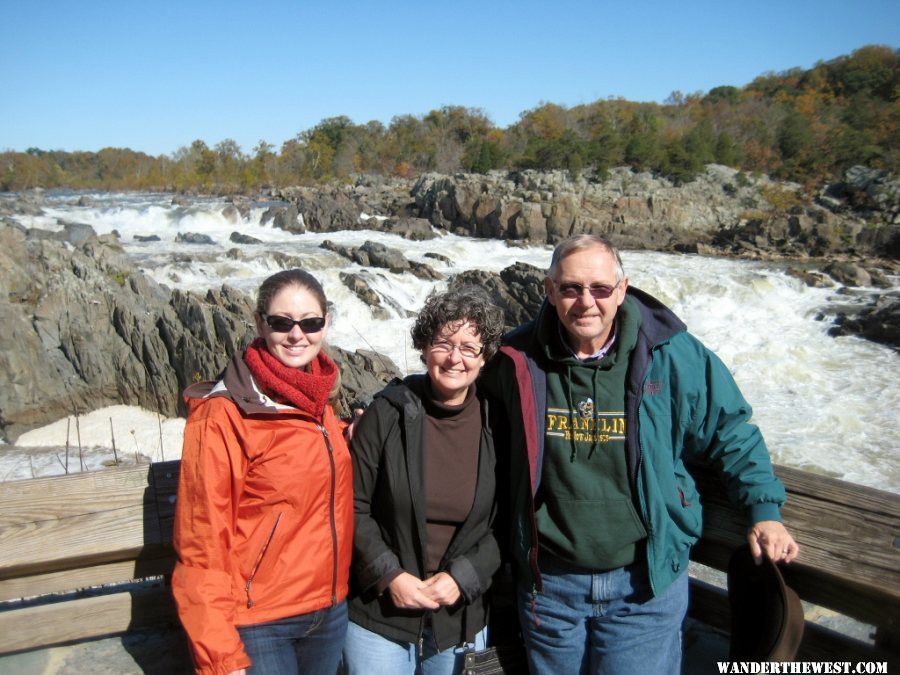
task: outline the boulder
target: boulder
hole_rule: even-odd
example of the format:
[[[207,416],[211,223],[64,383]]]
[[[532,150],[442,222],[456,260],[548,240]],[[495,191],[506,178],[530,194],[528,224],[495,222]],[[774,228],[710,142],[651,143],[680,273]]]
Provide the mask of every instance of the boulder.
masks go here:
[[[442,254],[437,253],[433,252],[425,252],[424,257],[436,260],[445,264],[448,266],[452,266],[452,261],[449,257]]]
[[[830,263],[824,267],[822,271],[840,283],[852,286],[867,287],[872,285],[871,277],[865,269],[855,263],[847,261],[836,261]]]
[[[212,245],[216,242],[208,235],[204,234],[187,232],[188,233],[177,233],[174,241],[178,243],[183,243],[207,245]]]
[[[360,274],[341,272],[339,276],[344,285],[350,290],[365,304],[372,310],[373,316],[377,319],[385,319],[389,318],[389,314],[382,306],[379,296],[371,287]]]
[[[289,188],[281,191],[281,197],[290,202],[301,216],[305,227],[316,232],[332,232],[342,230],[360,229],[360,219],[363,207],[340,189],[327,186],[319,189],[309,188]]]
[[[861,311],[853,315],[839,315],[835,320],[835,325],[829,330],[829,334],[836,336],[843,335],[856,335],[891,347],[896,351],[900,352],[900,296],[896,293],[886,293],[878,296],[876,300]]]
[[[375,222],[371,229],[377,229],[388,233],[397,234],[404,238],[416,241],[420,241],[433,239],[438,236],[432,227],[430,222],[423,218],[413,218],[405,217],[403,218],[388,218],[380,221],[377,219],[369,219],[369,223],[374,220]]]
[[[246,245],[252,245],[264,243],[260,239],[247,235],[237,232],[232,232],[229,237],[229,240],[234,243]]]
[[[234,225],[238,224],[241,220],[241,214],[237,207],[233,204],[229,204],[224,208],[222,209],[221,214],[228,222]]]
[[[478,270],[468,270],[452,277],[450,281],[451,288],[461,285],[475,285],[485,289],[498,306],[503,310],[505,327],[509,330],[534,318],[544,298],[543,285],[545,271],[526,263],[518,262],[502,270],[499,274]]]
[[[361,265],[386,268],[395,273],[401,273],[411,270],[411,265],[400,250],[388,247],[378,242],[367,240],[357,249],[358,261]]]

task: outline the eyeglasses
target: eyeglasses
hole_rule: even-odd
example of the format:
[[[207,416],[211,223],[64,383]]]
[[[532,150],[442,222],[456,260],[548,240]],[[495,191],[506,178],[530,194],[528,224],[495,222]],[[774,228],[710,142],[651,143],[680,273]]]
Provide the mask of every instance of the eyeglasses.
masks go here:
[[[446,341],[437,341],[431,343],[431,350],[435,353],[446,355],[451,354],[454,349],[458,349],[462,357],[469,358],[476,358],[482,354],[484,350],[484,346],[470,343],[465,343],[460,345],[456,345]]]
[[[327,320],[323,317],[309,317],[297,320],[282,316],[262,314],[263,319],[274,332],[283,333],[287,333],[291,331],[296,324],[304,333],[308,334],[320,332],[324,327]]]
[[[586,286],[575,283],[568,283],[558,284],[554,282],[561,296],[568,299],[582,298],[585,288],[589,291],[590,295],[595,299],[605,299],[611,296],[617,287],[621,284],[621,280],[612,286],[605,284],[593,284]]]

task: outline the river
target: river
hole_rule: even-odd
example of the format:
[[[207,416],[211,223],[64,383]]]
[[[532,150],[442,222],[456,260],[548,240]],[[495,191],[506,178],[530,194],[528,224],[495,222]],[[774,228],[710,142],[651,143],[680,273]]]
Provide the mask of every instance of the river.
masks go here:
[[[810,288],[785,272],[786,265],[643,251],[621,252],[630,284],[653,294],[670,306],[696,335],[726,362],[754,410],[753,421],[761,427],[776,462],[895,492],[900,491],[900,416],[900,386],[897,379],[898,355],[891,349],[854,337],[833,338],[826,334],[831,321],[820,319],[854,298],[831,289]],[[324,239],[355,247],[370,239],[401,250],[410,260],[426,263],[446,276],[471,268],[497,272],[519,260],[545,269],[552,253],[549,247],[509,247],[501,241],[472,239],[449,235],[419,243],[368,230],[296,235],[260,223],[267,204],[256,204],[247,216],[235,222],[221,213],[227,204],[221,199],[197,199],[189,206],[173,205],[172,195],[96,193],[79,205],[82,194],[46,193],[44,215],[16,217],[22,225],[56,230],[63,221],[89,224],[100,234],[117,231],[125,249],[142,271],[165,285],[198,292],[227,283],[253,294],[261,279],[280,269],[279,256],[293,256],[320,278],[334,306],[330,342],[346,349],[367,348],[386,354],[405,372],[419,371],[421,364],[409,341],[410,316],[434,287],[444,287],[447,281],[427,282],[410,275],[363,267],[319,247]],[[339,281],[339,273],[351,271],[364,276],[382,298],[389,317],[379,319]],[[175,243],[177,233],[207,234],[216,242],[211,245]],[[228,239],[232,231],[258,238],[261,244],[236,245]],[[449,264],[425,256],[432,251],[450,259]],[[136,241],[135,236],[158,235],[159,241]]]

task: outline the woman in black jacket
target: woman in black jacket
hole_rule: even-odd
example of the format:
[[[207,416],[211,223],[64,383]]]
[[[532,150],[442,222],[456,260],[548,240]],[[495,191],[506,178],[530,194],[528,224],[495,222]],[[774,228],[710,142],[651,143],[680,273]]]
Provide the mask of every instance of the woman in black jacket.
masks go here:
[[[427,372],[394,381],[378,394],[356,427],[351,444],[354,472],[355,535],[351,578],[350,625],[343,655],[348,674],[417,673],[450,675],[460,671],[466,648],[484,648],[486,637],[486,607],[484,594],[500,564],[500,550],[491,528],[496,514],[494,445],[488,420],[488,405],[477,390],[476,379],[487,360],[496,353],[503,327],[503,314],[480,287],[464,287],[429,297],[412,330],[413,345],[419,350]]]

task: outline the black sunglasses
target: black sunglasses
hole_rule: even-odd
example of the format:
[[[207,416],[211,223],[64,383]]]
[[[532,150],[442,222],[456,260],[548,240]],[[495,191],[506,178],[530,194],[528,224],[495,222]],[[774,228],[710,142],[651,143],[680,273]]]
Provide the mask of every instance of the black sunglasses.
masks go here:
[[[262,314],[263,319],[273,331],[281,333],[287,333],[291,331],[295,325],[299,326],[302,332],[307,334],[316,333],[322,330],[326,323],[325,317],[310,317],[297,320],[282,316]]]

